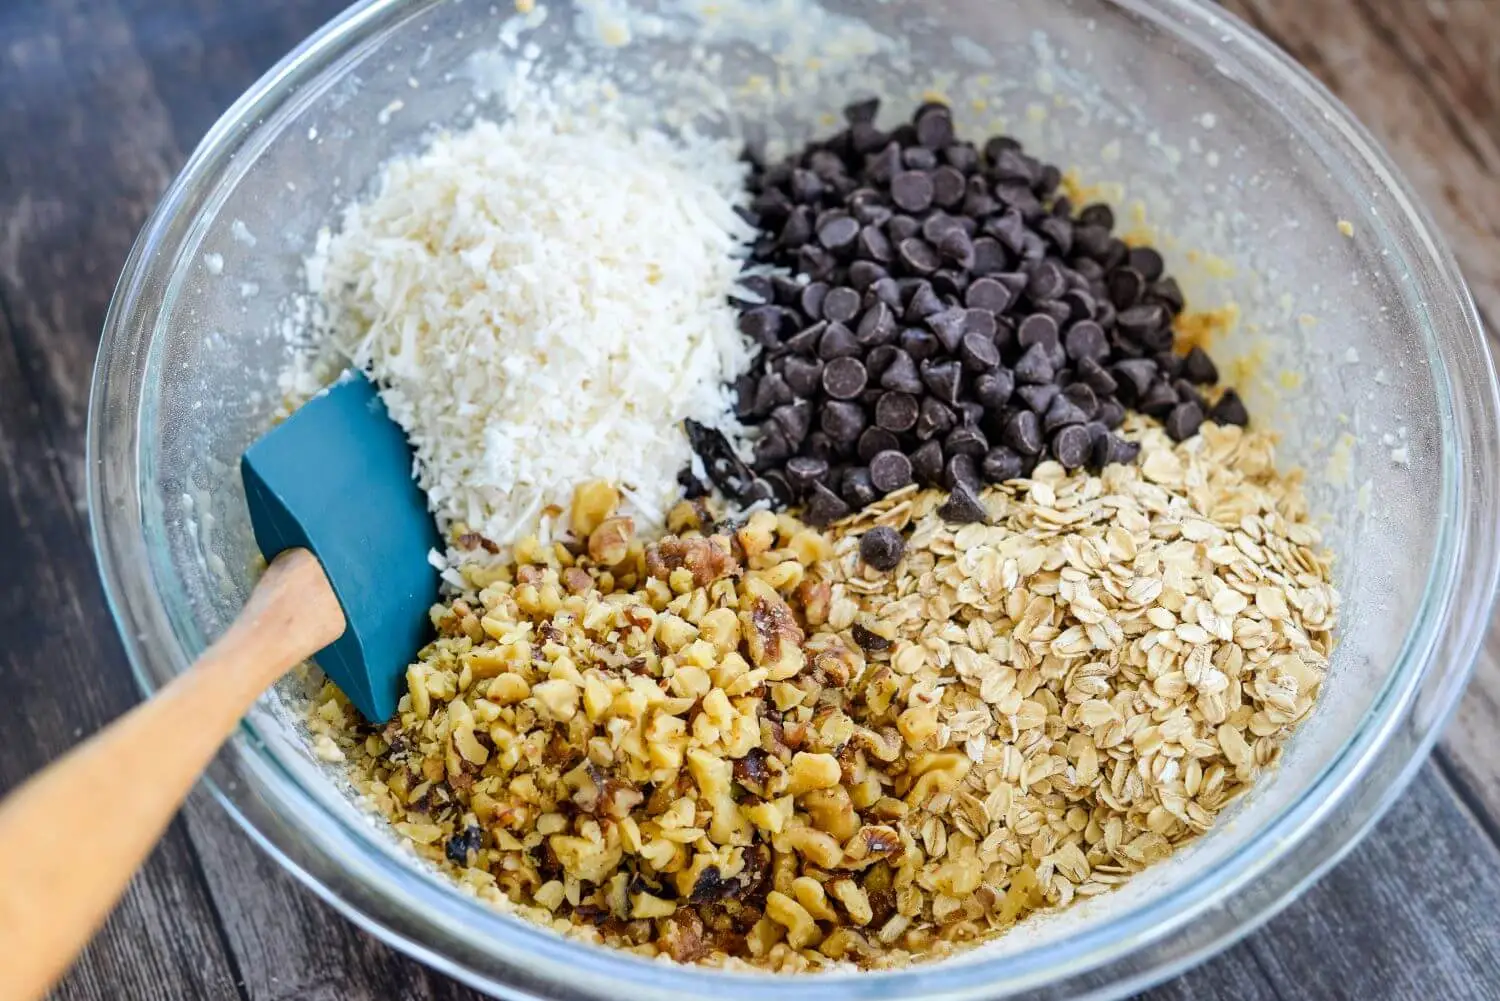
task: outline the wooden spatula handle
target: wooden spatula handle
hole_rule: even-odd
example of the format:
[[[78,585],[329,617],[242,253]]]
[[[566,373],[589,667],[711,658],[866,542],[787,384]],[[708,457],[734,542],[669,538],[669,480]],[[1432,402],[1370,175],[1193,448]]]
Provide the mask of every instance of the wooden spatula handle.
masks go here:
[[[27,1001],[41,997],[99,927],[213,755],[258,695],[283,673],[341,635],[345,627],[343,612],[316,558],[306,550],[290,550],[273,560],[236,622],[187,672],[28,781],[0,805],[0,1001]]]

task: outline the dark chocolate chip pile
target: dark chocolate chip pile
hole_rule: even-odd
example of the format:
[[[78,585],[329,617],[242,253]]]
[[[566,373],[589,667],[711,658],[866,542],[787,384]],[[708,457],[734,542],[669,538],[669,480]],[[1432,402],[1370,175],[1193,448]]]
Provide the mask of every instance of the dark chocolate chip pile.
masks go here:
[[[1000,135],[979,147],[957,139],[947,107],[924,104],[911,121],[888,133],[875,126],[875,101],[846,108],[847,129],[779,163],[753,171],[751,219],[764,233],[753,249],[753,262],[787,268],[796,278],[745,278],[762,302],[742,302],[741,330],[766,349],[738,386],[740,419],[762,425],[750,485],[741,469],[723,478],[762,496],[768,486],[784,504],[802,502],[810,522],[825,524],[913,481],[929,486],[979,486],[1025,475],[1042,459],[1053,458],[1069,469],[1133,460],[1139,447],[1114,433],[1129,407],[1159,419],[1176,441],[1194,435],[1205,418],[1244,425],[1247,412],[1232,389],[1210,407],[1199,389],[1217,382],[1217,369],[1202,349],[1174,353],[1172,322],[1184,299],[1156,251],[1116,239],[1108,205],[1075,208],[1059,191],[1060,171],[1027,155],[1015,140]]]

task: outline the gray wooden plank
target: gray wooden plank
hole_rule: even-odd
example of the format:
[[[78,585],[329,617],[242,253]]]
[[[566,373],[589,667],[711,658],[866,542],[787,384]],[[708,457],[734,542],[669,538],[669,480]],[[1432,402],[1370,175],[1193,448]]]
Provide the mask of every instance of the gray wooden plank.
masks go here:
[[[1468,120],[1500,105],[1500,93],[1468,95],[1469,90],[1500,87],[1500,74],[1473,69],[1475,60],[1495,59],[1497,10],[1492,0],[1317,0],[1221,0],[1224,6],[1256,26],[1334,91],[1378,138],[1419,193],[1453,247],[1478,300],[1492,315],[1500,314],[1500,215],[1492,210],[1500,196],[1500,169],[1495,160],[1495,123]],[[1440,8],[1446,11],[1447,32],[1470,36],[1482,54],[1460,55],[1467,47],[1443,41],[1444,32],[1415,30],[1415,23]],[[1402,30],[1401,21],[1414,22]]]
[[[304,887],[249,841],[217,804],[200,791],[186,810],[188,824],[205,865],[205,872],[213,897],[243,974],[247,997],[252,1001],[430,1001],[477,1001],[480,995],[402,955],[357,929]]]
[[[4,303],[0,301],[0,568],[0,690],[0,726],[5,752],[0,758],[0,795],[136,701],[134,687],[122,665],[122,655],[92,571],[92,555],[41,410],[23,377]],[[173,825],[126,892],[121,904],[55,995],[68,1001],[103,998],[222,999],[239,996],[232,963],[218,935],[218,924],[204,885],[198,877],[187,833],[180,822]]]
[[[1500,905],[1500,853],[1455,798],[1434,765],[1428,764],[1377,829],[1341,864],[1247,944],[1284,999],[1382,999],[1386,1001],[1427,1001],[1436,998],[1488,1001],[1500,996],[1500,923],[1494,918]]]

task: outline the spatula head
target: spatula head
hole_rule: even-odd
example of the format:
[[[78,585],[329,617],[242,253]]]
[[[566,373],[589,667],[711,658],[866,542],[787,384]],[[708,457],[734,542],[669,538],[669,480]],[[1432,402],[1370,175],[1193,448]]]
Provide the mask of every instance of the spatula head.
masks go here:
[[[439,576],[427,557],[441,542],[423,494],[413,479],[413,457],[404,433],[390,418],[373,385],[359,373],[349,373],[251,446],[242,457],[241,470],[256,541],[268,561],[288,548],[306,547],[319,559],[348,620],[345,633],[313,658],[368,720],[382,723],[395,713],[406,669],[432,631],[428,611],[438,596]]]

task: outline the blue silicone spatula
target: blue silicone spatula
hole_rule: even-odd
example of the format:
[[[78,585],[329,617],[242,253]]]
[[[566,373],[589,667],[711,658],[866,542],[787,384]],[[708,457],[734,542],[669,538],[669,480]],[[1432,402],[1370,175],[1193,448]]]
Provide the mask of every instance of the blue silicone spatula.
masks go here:
[[[250,447],[242,458],[241,471],[256,541],[265,557],[305,548],[317,557],[348,623],[341,636],[312,657],[368,720],[381,723],[394,714],[406,669],[430,629],[428,610],[437,597],[439,577],[427,558],[440,541],[424,496],[413,479],[413,457],[403,431],[390,419],[373,385],[357,372],[348,374]]]
[[[0,861],[0,884],[0,999],[40,999],[97,929],[215,752],[258,696],[292,666],[313,657],[371,722],[383,722],[395,711],[404,671],[424,639],[439,577],[426,558],[439,539],[421,493],[412,480],[412,454],[368,380],[353,374],[327,390],[246,450],[242,472],[256,539],[270,563],[236,621],[190,667],[153,696],[23,784],[0,805]]]

